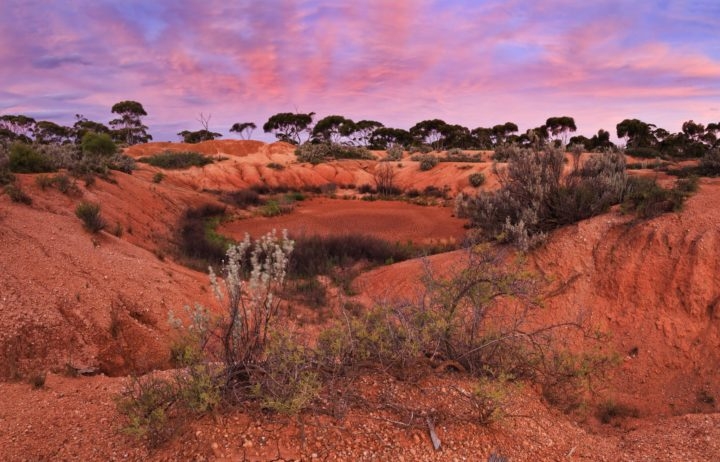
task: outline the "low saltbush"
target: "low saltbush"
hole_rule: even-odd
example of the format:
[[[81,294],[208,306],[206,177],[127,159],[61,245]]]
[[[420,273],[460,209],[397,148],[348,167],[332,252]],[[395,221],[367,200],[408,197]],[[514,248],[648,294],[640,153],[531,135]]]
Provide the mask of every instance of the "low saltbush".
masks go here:
[[[140,162],[147,163],[153,166],[168,169],[186,169],[192,167],[202,167],[214,162],[213,158],[197,152],[188,152],[165,151],[160,153],[138,159]]]
[[[23,191],[19,184],[10,184],[4,187],[5,194],[7,194],[13,202],[20,203],[27,205],[32,205],[32,198],[27,194]]]
[[[83,201],[76,208],[75,212],[77,217],[81,219],[86,230],[92,233],[97,233],[106,227],[106,223],[101,214],[101,208],[100,204]]]
[[[482,186],[485,182],[485,177],[482,172],[481,174],[480,172],[476,172],[469,175],[468,180],[470,185],[474,187],[478,187]]]

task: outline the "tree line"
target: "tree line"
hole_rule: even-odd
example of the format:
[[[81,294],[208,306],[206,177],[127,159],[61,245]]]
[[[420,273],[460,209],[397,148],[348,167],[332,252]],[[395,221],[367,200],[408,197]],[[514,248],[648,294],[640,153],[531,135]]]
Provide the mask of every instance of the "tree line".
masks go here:
[[[303,113],[282,112],[272,115],[262,126],[263,131],[274,135],[278,140],[298,145],[310,142],[349,145],[381,150],[399,147],[407,149],[429,145],[433,150],[462,149],[488,150],[507,145],[530,146],[551,143],[559,147],[575,145],[586,151],[600,151],[618,148],[610,139],[611,133],[603,128],[590,138],[582,135],[570,136],[577,128],[574,118],[567,116],[549,117],[544,124],[520,133],[516,123],[507,122],[489,127],[470,128],[436,119],[422,120],[407,130],[387,126],[376,120],[355,121],[340,115],[330,115],[315,121],[315,112]],[[111,113],[118,116],[107,124],[90,120],[78,114],[75,123],[69,128],[44,119],[39,121],[24,115],[0,115],[0,142],[20,141],[27,143],[54,144],[79,143],[87,132],[107,134],[118,144],[129,145],[151,141],[152,137],[142,119],[148,114],[140,102],[126,100],[112,106]],[[625,119],[616,125],[616,135],[625,142],[626,153],[644,157],[699,157],[720,144],[720,123],[701,124],[690,120],[683,123],[680,132],[674,133],[638,119]],[[183,142],[194,143],[221,138],[222,134],[210,130],[209,118],[201,115],[200,122],[203,128],[199,130],[183,130],[177,134]],[[249,139],[257,126],[254,122],[236,122],[228,129],[242,139]]]

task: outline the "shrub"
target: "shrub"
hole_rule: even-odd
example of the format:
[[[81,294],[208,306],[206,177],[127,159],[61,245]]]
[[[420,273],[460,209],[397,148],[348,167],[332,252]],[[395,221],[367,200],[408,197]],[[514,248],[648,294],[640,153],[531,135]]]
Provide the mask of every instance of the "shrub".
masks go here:
[[[4,145],[0,144],[0,186],[2,186],[13,183],[15,179],[14,175],[11,172],[9,166],[9,154]]]
[[[606,211],[611,204],[620,203],[627,179],[624,156],[618,153],[611,153],[591,157],[584,165],[563,179],[564,154],[560,150],[547,147],[543,151],[512,149],[506,169],[495,168],[502,188],[495,192],[481,192],[474,197],[459,195],[456,200],[456,212],[459,216],[469,218],[471,226],[476,227],[484,238],[514,243],[524,251],[544,241],[547,231]]]
[[[176,406],[178,395],[178,391],[175,385],[171,381],[158,378],[154,376],[147,376],[142,378],[132,378],[126,388],[117,401],[118,411],[126,417],[127,421],[123,429],[124,433],[144,439],[150,447],[156,447],[166,441],[178,431],[179,427],[176,419]]]
[[[363,194],[374,194],[377,192],[371,185],[367,184],[363,184],[358,187],[358,193]]]
[[[373,178],[375,182],[377,192],[381,195],[385,196],[396,195],[400,195],[400,190],[394,184],[396,174],[391,164],[383,163],[377,164],[373,173]]]
[[[485,182],[485,177],[483,173],[477,172],[469,175],[468,180],[470,185],[474,187],[478,187],[482,186]]]
[[[35,182],[37,186],[38,186],[43,190],[53,186],[53,178],[45,174],[40,174],[35,178]]]
[[[225,212],[225,208],[221,206],[212,204],[206,204],[199,207],[187,209],[180,218],[178,226],[179,232],[179,245],[181,254],[185,257],[198,263],[198,267],[206,267],[210,264],[218,264],[224,257],[229,241],[215,232],[218,220]]]
[[[105,133],[88,132],[82,137],[81,144],[81,148],[84,155],[109,158],[117,152],[117,146],[109,135]]]
[[[466,162],[473,163],[482,162],[482,157],[480,153],[470,154],[458,148],[454,148],[446,151],[445,156],[439,159],[442,162]]]
[[[165,174],[161,172],[157,172],[153,175],[152,179],[153,183],[160,184],[165,177]]]
[[[403,148],[400,146],[393,146],[387,150],[387,154],[384,160],[389,161],[398,161],[402,159],[404,152]]]
[[[76,194],[80,192],[79,188],[78,188],[74,179],[72,179],[66,174],[61,173],[56,175],[52,178],[52,183],[58,190],[64,194]]]
[[[327,292],[325,286],[315,278],[309,278],[307,279],[300,279],[291,284],[289,290],[291,293],[290,295],[312,307],[316,308],[324,306],[327,304]]]
[[[105,220],[101,217],[101,208],[100,204],[83,201],[76,208],[75,212],[77,217],[82,220],[86,230],[92,233],[96,233],[105,228],[106,224]]]
[[[632,177],[629,181],[623,204],[623,210],[634,212],[638,217],[648,219],[656,217],[664,213],[674,211],[679,211],[682,207],[685,197],[681,191],[674,189],[667,189],[660,187],[654,179],[642,177]]]
[[[419,163],[419,167],[421,171],[427,171],[433,169],[438,163],[438,159],[435,155],[429,154],[420,154],[411,156],[411,160],[418,161]]]
[[[301,344],[290,335],[279,332],[275,332],[264,350],[263,373],[254,377],[255,382],[252,393],[260,400],[263,408],[279,413],[293,415],[307,408],[319,394],[321,383],[318,372],[313,364],[314,354],[313,350]]]
[[[50,159],[44,156],[33,148],[31,145],[19,142],[15,142],[10,146],[9,157],[9,170],[16,173],[42,173],[54,171],[55,169]]]
[[[520,153],[521,149],[515,144],[502,144],[495,147],[492,157],[493,160],[497,162],[506,162],[512,158],[517,157]]]
[[[637,408],[610,400],[607,400],[599,405],[597,409],[596,416],[603,424],[608,424],[617,419],[621,419],[629,417],[635,418],[639,417],[639,412]]]
[[[201,167],[215,162],[211,157],[195,152],[188,152],[164,151],[164,152],[138,159],[140,162],[147,163],[153,166],[166,169],[186,169],[192,167]]]
[[[330,149],[328,144],[324,143],[317,144],[313,143],[305,143],[296,148],[295,152],[298,162],[307,162],[316,165],[325,161],[329,156]]]
[[[285,214],[291,213],[294,209],[294,201],[286,198],[281,200],[274,200],[276,199],[269,200],[261,207],[260,212],[261,215],[267,217],[273,217]]]
[[[289,274],[295,278],[302,278],[313,277],[320,274],[330,274],[334,267],[348,267],[363,261],[373,264],[384,264],[387,260],[402,261],[412,256],[409,250],[376,237],[362,234],[346,234],[348,235],[310,236],[302,236],[295,238],[294,251],[290,259],[289,268]]]
[[[280,171],[285,169],[285,166],[282,164],[274,162],[271,162],[266,165],[266,166],[271,169]]]
[[[10,198],[13,202],[20,203],[27,205],[32,205],[32,198],[23,191],[21,187],[17,184],[11,184],[4,187],[4,191]]]
[[[700,171],[702,175],[709,176],[720,176],[720,149],[716,148],[708,151],[700,160],[698,166]]]
[[[296,148],[295,154],[299,162],[307,162],[315,165],[333,159],[374,159],[375,157],[370,151],[363,147],[348,146],[334,143],[305,143]]]
[[[250,206],[256,206],[261,205],[263,201],[258,193],[252,189],[243,189],[234,191],[222,193],[220,197],[221,201],[239,208],[244,209]]]

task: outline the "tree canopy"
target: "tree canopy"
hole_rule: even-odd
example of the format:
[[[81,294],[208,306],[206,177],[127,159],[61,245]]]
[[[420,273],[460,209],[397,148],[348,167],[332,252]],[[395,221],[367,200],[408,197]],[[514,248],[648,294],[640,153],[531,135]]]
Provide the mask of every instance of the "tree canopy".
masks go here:
[[[340,143],[345,138],[349,138],[351,134],[355,132],[356,125],[352,120],[339,115],[331,115],[319,120],[315,125],[312,131],[313,138],[319,141],[335,143]]]
[[[178,134],[185,143],[190,143],[194,144],[200,142],[213,140],[217,138],[222,137],[222,134],[215,132],[210,131],[206,129],[203,129],[195,131],[184,130],[178,133]]]
[[[255,123],[251,122],[245,122],[243,123],[234,123],[230,129],[230,132],[234,132],[238,134],[241,138],[245,140],[250,138],[253,132],[257,127]]]
[[[300,144],[304,141],[303,134],[307,135],[310,131],[310,127],[312,123],[315,112],[305,114],[303,113],[278,113],[270,117],[267,122],[262,126],[265,133],[273,133],[278,140],[287,142],[293,144]]]
[[[142,124],[142,117],[148,115],[141,103],[135,101],[127,100],[116,103],[112,106],[111,111],[113,114],[117,114],[121,117],[112,120],[108,123],[113,129],[111,134],[116,141],[130,145],[147,142],[152,140],[152,136],[148,133],[148,127]]]
[[[563,142],[565,145],[567,142],[567,134],[570,132],[575,132],[577,129],[574,118],[567,116],[562,116],[558,117],[551,117],[547,119],[545,125],[550,135],[558,139],[562,136]]]

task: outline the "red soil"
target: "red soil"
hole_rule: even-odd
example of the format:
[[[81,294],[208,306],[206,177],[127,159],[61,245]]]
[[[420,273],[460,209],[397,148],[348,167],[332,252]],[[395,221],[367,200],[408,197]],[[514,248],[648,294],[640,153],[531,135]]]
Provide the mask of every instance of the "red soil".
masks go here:
[[[258,216],[226,223],[219,228],[219,232],[240,240],[246,232],[255,237],[276,229],[287,229],[291,235],[310,235],[349,234],[353,233],[368,234],[393,242],[403,243],[410,241],[417,243],[447,243],[460,242],[464,236],[463,220],[453,217],[452,209],[432,206],[421,206],[398,201],[378,201],[346,200],[319,198],[296,203],[293,213],[269,218]]]
[[[34,200],[31,207],[11,203],[6,194],[0,197],[0,378],[0,459],[13,460],[305,460],[315,457],[332,460],[485,460],[492,450],[518,460],[715,460],[720,452],[720,414],[698,396],[720,397],[720,305],[720,180],[705,180],[682,212],[639,223],[615,211],[553,233],[547,245],[530,255],[528,264],[550,281],[542,314],[551,320],[572,318],[580,308],[591,311],[594,324],[613,335],[607,344],[621,354],[622,364],[597,393],[640,408],[640,418],[627,420],[618,428],[576,425],[574,418],[547,407],[532,389],[513,390],[507,404],[508,417],[488,427],[478,425],[458,389],[472,391],[472,381],[448,372],[402,383],[384,374],[366,374],[353,392],[374,403],[401,404],[414,414],[368,406],[350,406],[344,419],[308,414],[296,419],[247,413],[240,409],[192,422],[168,445],[152,452],[117,431],[122,421],[112,401],[125,384],[125,378],[94,377],[70,378],[50,372],[45,389],[33,390],[26,380],[10,381],[11,376],[29,377],[43,371],[63,372],[68,364],[76,368],[95,368],[114,375],[166,366],[172,337],[166,322],[169,309],[180,314],[183,305],[197,301],[212,306],[205,275],[174,264],[170,255],[177,218],[186,207],[215,200],[201,189],[237,189],[258,182],[296,186],[332,183],[371,183],[375,161],[345,161],[316,166],[296,163],[290,145],[224,141],[187,146],[154,143],[129,150],[137,157],[168,148],[190,149],[230,158],[204,168],[170,172],[160,185],[150,181],[157,169],[144,164],[132,175],[113,173],[117,185],[98,180],[90,189],[80,185],[84,199],[100,202],[110,228],[94,237],[83,230],[73,211],[80,199],[35,187],[33,175],[18,175],[24,188]],[[384,207],[392,207],[401,227],[396,240],[426,236],[457,236],[459,221],[449,218],[449,209],[416,208],[409,205],[321,200],[305,202],[286,219],[328,232],[345,219],[350,229],[355,215],[368,220],[366,205],[383,216],[365,225],[368,230],[384,230],[393,222]],[[414,293],[420,263],[411,261],[383,267],[361,276],[356,283],[365,299]],[[456,164],[445,164],[421,173],[414,162],[404,160],[396,180],[401,187],[449,186],[453,192],[467,187],[467,174],[485,169],[489,188],[494,187],[487,162],[461,171]],[[438,453],[431,448],[421,414],[433,415],[444,448]],[[431,257],[441,269],[459,264],[459,252]],[[304,209],[326,214],[327,222],[303,217]],[[265,166],[271,160],[287,166],[278,172]],[[110,233],[118,222],[124,230],[119,238]],[[409,223],[418,223],[419,233]]]

